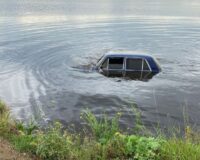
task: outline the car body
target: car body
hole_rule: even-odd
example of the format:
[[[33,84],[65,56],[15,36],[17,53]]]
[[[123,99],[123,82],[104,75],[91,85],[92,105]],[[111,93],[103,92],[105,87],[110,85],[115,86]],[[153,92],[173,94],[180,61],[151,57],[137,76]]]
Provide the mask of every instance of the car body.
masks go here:
[[[125,52],[120,51],[116,52],[109,52],[103,55],[97,63],[96,68],[100,73],[106,76],[111,77],[125,77],[133,79],[144,80],[150,79],[155,75],[161,72],[161,68],[159,64],[156,59],[149,55],[143,54],[139,54],[132,52]]]

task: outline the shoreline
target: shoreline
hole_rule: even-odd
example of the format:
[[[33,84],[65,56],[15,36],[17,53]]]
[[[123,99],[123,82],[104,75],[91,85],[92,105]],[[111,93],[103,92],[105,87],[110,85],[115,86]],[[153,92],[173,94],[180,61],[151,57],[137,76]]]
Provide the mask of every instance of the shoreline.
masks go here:
[[[80,116],[83,121],[87,124],[87,128],[83,129],[81,133],[70,133],[64,129],[61,123],[57,122],[47,128],[42,130],[32,121],[25,125],[25,124],[11,119],[8,108],[4,102],[0,101],[0,146],[2,146],[0,150],[0,159],[3,158],[12,159],[13,155],[16,160],[18,158],[24,160],[28,159],[39,160],[39,159],[43,160],[80,160],[99,159],[103,160],[112,159],[154,160],[187,160],[188,158],[191,160],[200,160],[200,134],[192,130],[190,126],[185,126],[185,130],[184,137],[180,138],[175,135],[167,138],[162,132],[158,135],[152,135],[142,124],[140,113],[134,110],[138,115],[136,118],[136,124],[133,129],[133,133],[126,133],[121,130],[119,126],[119,120],[121,116],[121,113],[117,113],[114,118],[110,119],[107,115],[98,118],[88,110],[84,111]]]

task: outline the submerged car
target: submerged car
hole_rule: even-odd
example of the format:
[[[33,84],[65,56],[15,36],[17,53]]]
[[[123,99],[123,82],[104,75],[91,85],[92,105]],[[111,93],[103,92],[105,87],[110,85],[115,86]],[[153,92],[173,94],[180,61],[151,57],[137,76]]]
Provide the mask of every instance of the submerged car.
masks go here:
[[[138,54],[131,52],[108,52],[100,58],[101,59],[97,62],[96,69],[97,70],[102,74],[109,77],[122,77],[139,80],[146,80],[150,79],[155,75],[161,72],[161,68],[159,64],[156,59],[149,55],[139,54]]]

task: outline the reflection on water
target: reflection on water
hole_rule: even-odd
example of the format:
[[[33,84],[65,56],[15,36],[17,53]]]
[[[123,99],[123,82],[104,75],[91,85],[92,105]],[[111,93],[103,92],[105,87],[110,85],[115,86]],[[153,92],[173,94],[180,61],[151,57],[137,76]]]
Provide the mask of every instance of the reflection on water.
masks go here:
[[[53,23],[64,22],[66,21],[79,23],[96,22],[106,22],[112,20],[116,20],[121,19],[125,20],[138,19],[138,20],[143,19],[150,21],[150,22],[147,23],[153,23],[151,22],[155,21],[158,23],[167,22],[169,23],[174,21],[175,20],[185,20],[196,21],[196,23],[200,23],[200,17],[186,17],[168,16],[140,16],[142,15],[136,16],[128,15],[124,16],[104,15],[94,15],[96,16],[88,15],[78,15],[74,16],[70,15],[71,16],[61,15],[36,15],[33,16],[20,16],[19,19],[16,20],[20,21],[18,22],[23,24],[40,23]]]
[[[131,117],[132,113],[130,104],[135,102],[142,113],[144,122],[148,125],[159,122],[163,127],[172,124],[182,124],[183,114],[183,107],[188,108],[191,122],[199,124],[200,104],[199,98],[200,92],[200,88],[199,84],[200,78],[200,1],[193,0],[189,2],[185,0],[169,1],[152,0],[152,1],[140,0],[142,1],[130,0],[125,1],[119,0],[85,1],[66,1],[62,0],[54,1],[46,0],[42,1],[36,0],[33,2],[32,0],[22,1],[18,0],[12,1],[2,0],[0,3],[0,98],[4,99],[11,105],[13,114],[18,118],[26,119],[32,116],[40,121],[42,120],[46,121],[59,119],[66,123],[75,122],[79,123],[79,112],[85,108],[90,108],[98,117],[104,111],[108,112],[111,116],[120,110],[124,115],[122,118],[121,123],[125,125],[131,125],[133,120]],[[101,56],[107,51],[121,49],[145,52],[159,59],[163,71],[147,82],[139,81],[130,81],[117,78],[108,78],[96,72],[92,72],[92,67]]]
[[[84,22],[99,21],[103,21],[108,20],[112,18],[118,18],[116,17],[103,15],[93,16],[88,16],[84,15],[74,16],[58,15],[57,16],[53,15],[37,15],[39,16],[33,15],[35,16],[23,16],[19,18],[19,22],[22,23],[26,24],[33,23],[54,23],[66,21],[75,22]]]
[[[145,71],[126,71],[122,73],[122,72],[120,73],[116,71],[105,71],[100,74],[102,74],[107,77],[111,77],[116,78],[114,77],[119,77],[123,78],[127,80],[137,80],[144,81],[144,82],[149,80],[153,78],[153,76],[157,75],[156,74],[151,72]]]

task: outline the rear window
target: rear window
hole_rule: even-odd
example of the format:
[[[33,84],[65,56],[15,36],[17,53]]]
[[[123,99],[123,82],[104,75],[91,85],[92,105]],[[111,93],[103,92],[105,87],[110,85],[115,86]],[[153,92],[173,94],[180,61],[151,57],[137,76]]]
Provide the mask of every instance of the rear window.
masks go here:
[[[126,69],[134,70],[138,71],[137,70],[139,71],[142,70],[142,59],[132,59],[128,58],[126,62]]]
[[[118,57],[112,57],[114,58],[109,58],[109,69],[123,69],[123,66],[124,58]]]

